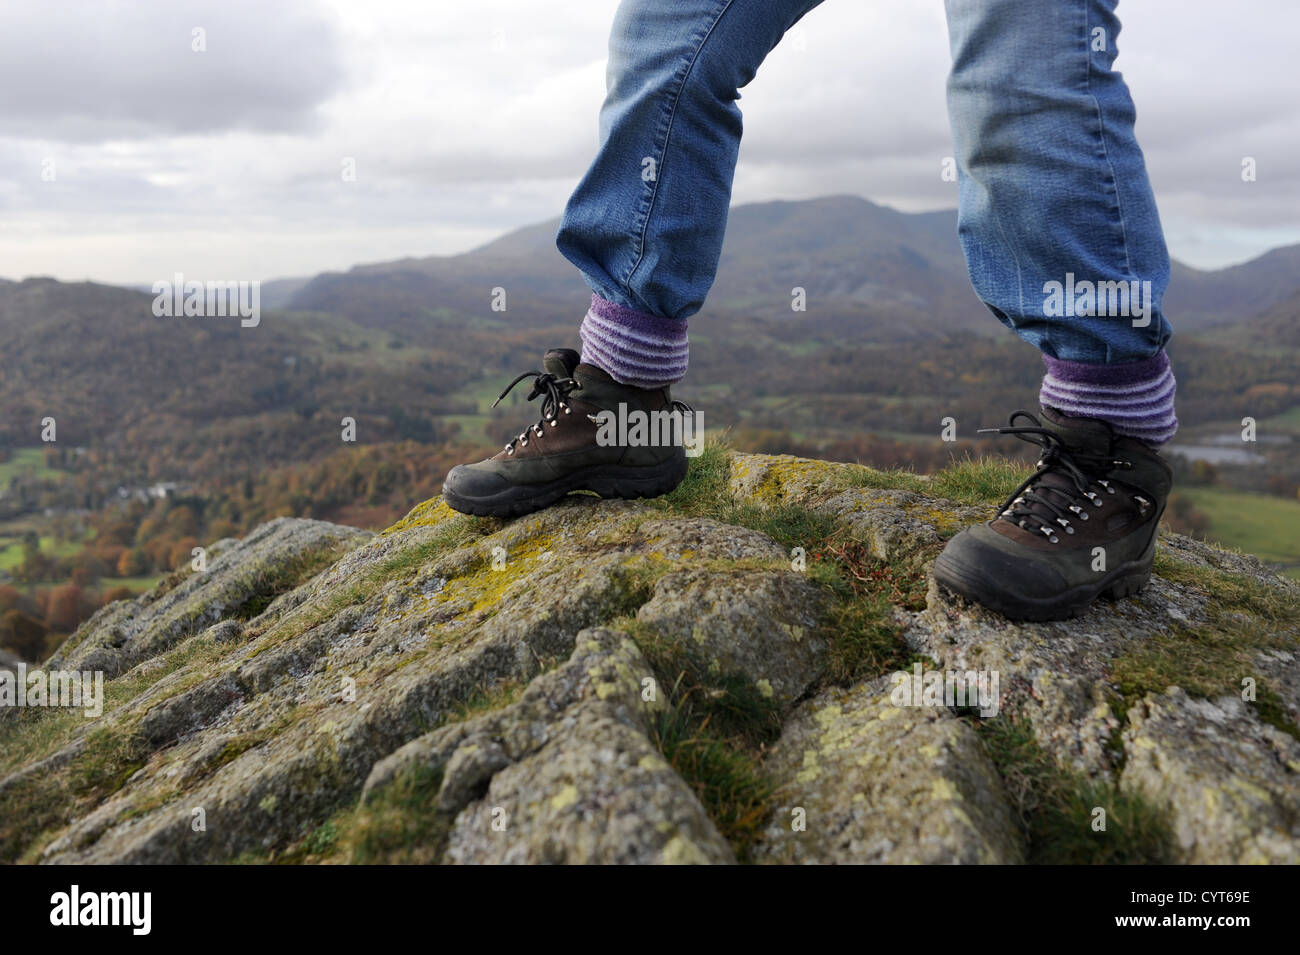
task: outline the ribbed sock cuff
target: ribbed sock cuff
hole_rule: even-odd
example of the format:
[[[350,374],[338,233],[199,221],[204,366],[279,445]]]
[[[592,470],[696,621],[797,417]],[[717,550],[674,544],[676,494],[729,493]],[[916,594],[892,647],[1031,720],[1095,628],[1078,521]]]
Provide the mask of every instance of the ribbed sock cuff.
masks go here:
[[[1155,447],[1167,442],[1178,429],[1174,406],[1176,384],[1166,352],[1162,349],[1156,356],[1136,362],[1119,364],[1098,364],[1064,361],[1043,355],[1047,370],[1040,391],[1040,403],[1069,415],[1105,420],[1119,434],[1139,439]]]
[[[660,317],[620,305],[593,293],[591,305],[579,329],[582,341],[581,360],[603,370],[619,383],[645,389],[662,388],[680,381],[686,373],[688,360],[687,321]]]

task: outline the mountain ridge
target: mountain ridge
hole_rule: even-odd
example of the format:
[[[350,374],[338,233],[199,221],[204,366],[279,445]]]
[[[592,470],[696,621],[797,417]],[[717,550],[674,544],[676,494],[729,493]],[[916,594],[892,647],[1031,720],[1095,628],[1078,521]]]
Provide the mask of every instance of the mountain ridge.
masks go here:
[[[835,195],[806,200],[775,200],[732,206],[717,278],[706,311],[741,309],[761,298],[768,298],[758,314],[788,313],[789,285],[816,287],[831,300],[926,308],[939,313],[941,327],[995,332],[999,329],[971,290],[956,236],[956,210],[904,213],[855,195]],[[324,272],[299,283],[292,294],[282,296],[284,307],[316,310],[346,282],[407,273],[425,278],[411,288],[447,295],[460,304],[486,301],[482,287],[521,285],[550,313],[584,307],[585,284],[553,246],[559,218],[518,228],[466,252],[359,264],[343,272]],[[1176,328],[1197,329],[1262,311],[1300,291],[1300,244],[1275,248],[1242,263],[1217,269],[1199,269],[1174,260],[1165,305]],[[805,257],[802,250],[812,250],[830,258]]]

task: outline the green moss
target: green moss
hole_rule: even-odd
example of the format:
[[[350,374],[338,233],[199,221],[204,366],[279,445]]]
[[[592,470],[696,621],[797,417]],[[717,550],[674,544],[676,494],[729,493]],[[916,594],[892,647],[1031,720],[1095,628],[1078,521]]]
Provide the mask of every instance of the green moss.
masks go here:
[[[457,604],[467,606],[470,614],[494,614],[500,606],[505,595],[519,582],[537,569],[538,562],[545,559],[557,542],[555,535],[539,534],[510,548],[499,566],[495,565],[486,549],[476,554],[458,575],[449,580],[433,599],[438,604]]]
[[[139,696],[166,677],[187,668],[193,671],[191,678],[179,682],[156,702],[169,698],[203,680],[212,663],[232,648],[219,646],[209,639],[196,637],[174,646],[156,659],[150,666],[136,669],[104,683],[104,713],[109,713]],[[80,732],[96,725],[79,709],[44,707],[23,709],[7,729],[5,745],[0,753],[0,774],[46,757],[70,741]]]
[[[650,665],[664,699],[653,717],[652,738],[665,760],[695,792],[706,812],[741,860],[746,862],[768,811],[773,788],[760,769],[761,751],[780,735],[781,708],[743,675],[713,672],[707,661],[682,642],[669,640],[629,616],[610,623],[633,638]]]
[[[350,547],[349,543],[341,541],[335,545],[317,550],[299,553],[275,566],[271,570],[260,572],[254,580],[254,593],[230,613],[229,619],[250,620],[258,616],[278,597],[299,587],[336,562],[340,555]]]
[[[0,861],[13,862],[26,855],[27,861],[67,821],[70,806],[97,806],[122,787],[143,764],[149,752],[130,727],[112,726],[97,729],[91,732],[81,753],[66,766],[41,773],[32,773],[17,783],[10,784],[0,796]]]
[[[1207,568],[1173,558],[1157,550],[1156,571],[1164,578],[1202,592],[1207,598],[1208,621],[1194,626],[1176,625],[1155,635],[1113,661],[1109,673],[1124,710],[1146,694],[1160,694],[1174,684],[1195,697],[1241,696],[1245,678],[1256,680],[1256,700],[1251,704],[1259,718],[1300,740],[1300,730],[1284,709],[1279,692],[1259,670],[1259,654],[1270,649],[1295,650],[1300,636],[1300,603],[1291,591],[1230,572]]]
[[[761,771],[758,755],[734,738],[725,736],[712,727],[707,716],[701,716],[689,692],[681,699],[655,715],[652,737],[666,761],[694,791],[721,835],[728,840],[740,862],[749,861],[752,847],[758,836],[768,812],[773,789]]]
[[[1172,828],[1166,814],[1136,795],[1062,767],[1040,747],[1027,723],[1007,713],[985,722],[969,715],[963,718],[972,723],[1002,778],[1027,844],[1027,861],[1033,864],[1167,864],[1175,861]],[[1097,808],[1105,811],[1105,831],[1094,831]]]
[[[345,861],[356,864],[430,864],[440,861],[453,820],[437,809],[436,802],[443,778],[442,768],[432,769],[417,765],[402,772],[370,802],[353,810],[348,817],[336,823],[337,834],[331,849]]]

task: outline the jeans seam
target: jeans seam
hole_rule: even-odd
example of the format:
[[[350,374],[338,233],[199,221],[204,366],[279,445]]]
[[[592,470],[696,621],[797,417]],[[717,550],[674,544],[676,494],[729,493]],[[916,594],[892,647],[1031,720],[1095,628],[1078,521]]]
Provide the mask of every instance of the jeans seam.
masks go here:
[[[665,158],[670,143],[676,111],[682,92],[705,45],[708,41],[721,18],[731,7],[733,0],[725,0],[724,4],[714,17],[712,22],[696,48],[673,94],[663,137],[663,142],[658,161],[658,173],[654,178],[647,207],[643,214],[638,243],[637,257],[623,279],[623,285],[630,288],[631,280],[644,258],[646,235],[657,196]]]
[[[1102,155],[1109,173],[1109,180],[1107,184],[1111,192],[1113,208],[1118,217],[1121,244],[1126,274],[1131,277],[1134,275],[1129,252],[1125,217],[1115,169],[1110,158],[1106,142],[1106,126],[1100,102],[1092,88],[1092,80],[1093,70],[1091,60],[1090,34],[1088,16],[1089,8],[1085,3],[1083,14],[1084,27],[1083,46],[1085,57],[1085,80],[1087,94],[1092,102],[1096,113],[1099,142],[1102,150]],[[1112,351],[1111,345],[1107,342],[1106,347],[1107,354],[1106,361],[1110,362]],[[1109,43],[1115,38],[1108,38]]]

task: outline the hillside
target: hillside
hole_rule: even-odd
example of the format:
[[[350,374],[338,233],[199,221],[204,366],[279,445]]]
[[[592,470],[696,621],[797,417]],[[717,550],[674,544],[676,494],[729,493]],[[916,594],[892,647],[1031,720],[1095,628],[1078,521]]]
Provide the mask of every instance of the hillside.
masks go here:
[[[69,638],[47,667],[101,669],[108,675],[104,716],[92,722],[63,710],[0,710],[0,858],[33,862],[1154,862],[1297,862],[1300,842],[1300,590],[1248,559],[1169,534],[1157,559],[1157,575],[1141,596],[1064,624],[1019,625],[952,601],[928,581],[927,566],[948,535],[986,513],[1020,475],[1002,464],[969,464],[926,477],[825,462],[735,453],[713,444],[673,495],[645,503],[578,497],[516,522],[462,517],[433,498],[378,535],[307,519],[278,519],[241,539],[214,543],[207,571],[178,573],[139,599],[110,604]],[[893,671],[996,670],[996,713],[954,706],[904,706],[889,696]],[[1242,701],[1245,678],[1258,687],[1253,701]]]

